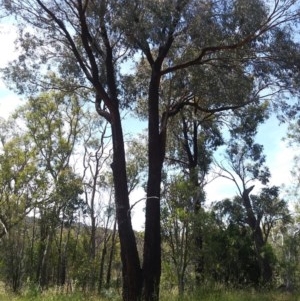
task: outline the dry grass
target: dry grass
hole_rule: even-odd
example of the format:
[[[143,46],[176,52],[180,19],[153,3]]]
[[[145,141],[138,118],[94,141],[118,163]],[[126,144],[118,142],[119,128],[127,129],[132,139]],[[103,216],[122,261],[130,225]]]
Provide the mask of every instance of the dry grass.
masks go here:
[[[275,291],[267,292],[257,292],[249,290],[226,290],[222,288],[207,289],[198,290],[198,293],[188,294],[181,298],[177,296],[175,292],[162,292],[160,301],[238,301],[300,301],[300,294],[283,293]],[[0,284],[0,300],[3,301],[121,301],[120,296],[112,293],[107,295],[106,297],[102,297],[79,293],[69,294],[63,294],[53,290],[42,293],[38,293],[34,291],[28,291],[18,295],[6,292],[3,286]]]

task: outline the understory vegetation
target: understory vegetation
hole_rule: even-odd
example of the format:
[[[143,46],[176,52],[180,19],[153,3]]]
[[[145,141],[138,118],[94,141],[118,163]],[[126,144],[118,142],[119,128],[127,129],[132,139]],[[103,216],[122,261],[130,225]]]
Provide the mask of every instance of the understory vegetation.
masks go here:
[[[256,292],[250,289],[238,290],[227,290],[223,287],[218,289],[210,287],[211,288],[202,289],[192,294],[188,294],[183,297],[179,297],[177,293],[167,292],[162,292],[160,301],[233,301],[299,301],[299,294],[275,291],[271,292]],[[122,300],[121,295],[112,294],[106,297],[104,296],[100,297],[92,294],[76,293],[70,293],[68,294],[51,290],[42,294],[37,294],[33,292],[29,291],[16,295],[16,294],[0,292],[1,301],[80,301],[84,300],[89,301],[118,301]]]

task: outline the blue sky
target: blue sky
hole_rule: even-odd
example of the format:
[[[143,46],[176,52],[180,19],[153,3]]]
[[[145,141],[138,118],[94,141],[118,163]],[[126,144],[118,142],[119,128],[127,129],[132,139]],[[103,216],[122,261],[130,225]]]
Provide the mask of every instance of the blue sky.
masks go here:
[[[1,24],[0,27],[0,35],[2,47],[0,49],[0,69],[6,66],[9,60],[14,59],[17,55],[14,49],[14,41],[16,37],[16,32],[11,25]],[[20,97],[16,95],[6,88],[4,82],[0,79],[0,116],[7,118],[9,114],[13,111],[20,102]]]
[[[282,140],[286,133],[287,125],[283,124],[279,125],[277,119],[273,117],[264,124],[261,125],[257,137],[257,141],[264,145],[265,152],[267,156],[267,163],[271,171],[272,177],[271,184],[280,186],[283,184],[288,185],[292,180],[290,172],[293,163],[292,161],[297,150],[287,147],[287,143]],[[8,62],[18,55],[14,52],[14,41],[16,34],[13,27],[9,24],[8,25],[2,24],[0,27],[0,37],[3,46],[0,49],[0,67],[4,67]],[[235,195],[237,190],[233,183],[228,180],[218,178],[206,186],[207,196],[209,202],[218,200]],[[14,111],[17,106],[22,104],[20,97],[5,87],[5,85],[0,79],[0,117],[8,117],[10,113]],[[135,206],[133,213],[133,224],[136,229],[142,229],[144,214],[142,210],[144,202],[141,202]],[[129,116],[124,123],[124,129],[125,133],[133,132],[137,132],[146,127],[146,123],[137,123],[133,120]],[[133,193],[131,198],[133,203],[143,197],[143,193],[141,190]]]

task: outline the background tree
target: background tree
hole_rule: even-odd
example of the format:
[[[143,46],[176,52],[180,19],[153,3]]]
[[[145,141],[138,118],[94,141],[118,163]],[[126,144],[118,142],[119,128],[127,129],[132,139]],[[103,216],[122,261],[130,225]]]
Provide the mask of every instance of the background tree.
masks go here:
[[[0,163],[0,182],[1,180],[0,197],[1,206],[0,215],[0,222],[1,226],[0,235],[1,237],[7,234],[10,229],[24,218],[33,208],[36,202],[40,187],[39,177],[35,150],[33,149],[28,135],[16,126],[13,126],[13,120],[7,121],[1,120],[1,140]]]
[[[252,235],[246,225],[229,222],[230,223],[219,217],[220,208],[213,208],[205,228],[206,230],[204,238],[203,251],[205,260],[204,271],[206,277],[205,280],[209,283],[213,284],[217,283],[225,285],[228,287],[236,288],[254,286],[258,285],[260,277],[259,272],[260,271],[257,260]]]
[[[192,227],[193,211],[190,207],[194,206],[191,200],[190,186],[182,179],[174,177],[173,181],[168,184],[166,183],[163,195],[165,199],[162,209],[162,232],[163,240],[166,245],[165,256],[166,260],[172,262],[173,269],[176,274],[178,291],[181,296],[183,295],[185,288],[185,283],[187,283],[187,269],[191,259],[192,249],[190,243]]]
[[[6,284],[15,292],[20,290],[22,286],[25,274],[26,264],[26,248],[28,247],[27,234],[28,228],[24,220],[33,209],[39,197],[39,193],[42,187],[37,164],[37,156],[27,133],[22,129],[18,128],[13,119],[9,119],[8,121],[2,120],[0,125],[1,129],[0,166],[0,181],[1,185],[0,194],[0,220],[1,228],[0,233],[2,244],[1,243],[2,256],[3,276]]]
[[[278,260],[276,268],[277,276],[277,281],[279,288],[285,291],[292,291],[298,289],[299,277],[299,243],[299,226],[298,219],[297,215],[289,224],[278,223],[276,227],[273,229],[271,237],[272,239],[272,245],[277,256]]]
[[[262,145],[255,143],[255,136],[259,123],[263,122],[268,115],[266,104],[256,107],[244,108],[233,120],[235,125],[230,130],[231,135],[226,152],[227,168],[224,163],[219,164],[220,169],[225,172],[222,176],[233,181],[238,190],[238,196],[234,199],[233,204],[226,202],[222,205],[220,202],[218,206],[224,206],[224,214],[228,213],[235,214],[237,220],[244,220],[250,227],[255,245],[256,253],[260,268],[260,275],[263,283],[269,283],[272,279],[272,268],[267,255],[265,247],[271,230],[277,219],[288,219],[289,215],[285,201],[279,199],[279,191],[278,187],[263,188],[259,196],[250,195],[255,186],[250,184],[257,182],[266,185],[269,181],[270,173],[268,168],[265,164],[265,158]],[[245,110],[247,110],[247,116],[245,116]]]
[[[193,214],[193,226],[190,232],[190,236],[189,241],[193,241],[195,250],[194,255],[195,270],[197,283],[200,284],[203,280],[203,264],[202,247],[203,241],[201,225],[203,217],[203,207],[205,200],[205,188],[212,161],[212,156],[214,152],[224,141],[217,125],[217,116],[213,116],[209,113],[202,116],[199,113],[196,118],[194,110],[186,110],[186,112],[182,113],[171,121],[172,130],[170,135],[166,163],[176,170],[182,173],[187,182],[189,188],[190,196],[186,195],[188,211]]]
[[[110,206],[109,203],[105,204],[105,199],[104,194],[112,194],[107,190],[112,190],[109,186],[105,174],[108,168],[108,162],[111,158],[111,147],[110,149],[111,138],[108,133],[108,124],[96,116],[88,110],[85,113],[85,121],[82,133],[83,151],[83,168],[82,179],[84,190],[84,199],[87,209],[86,214],[88,217],[86,224],[86,230],[90,236],[89,248],[87,262],[83,263],[90,268],[90,276],[86,276],[90,278],[90,286],[92,290],[95,287],[98,273],[97,257],[99,241],[99,231],[97,231],[100,225],[101,219],[105,219],[105,214],[101,217],[101,211],[103,211],[106,206]],[[107,221],[112,216],[109,213]],[[108,230],[106,226],[104,231]]]
[[[248,238],[248,243],[243,246],[244,257],[236,257],[252,261],[249,269],[237,274],[240,278],[238,282],[243,281],[243,275],[246,281],[255,285],[271,283],[274,269],[275,269],[275,254],[272,248],[269,238],[270,233],[278,224],[287,225],[290,221],[290,214],[286,202],[279,198],[279,191],[278,187],[272,187],[270,188],[263,188],[259,195],[251,195],[251,203],[256,224],[256,228],[253,227],[243,200],[241,196],[237,196],[232,200],[225,200],[216,203],[213,208],[218,213],[218,217],[225,222],[227,229],[235,231],[236,239],[240,239],[242,243],[245,243],[244,239]],[[242,265],[246,266],[242,259],[237,261],[238,266]],[[254,270],[258,269],[260,274],[247,274]],[[250,254],[253,249],[254,253]],[[235,257],[230,255],[229,257]]]
[[[37,264],[36,268],[37,278],[42,288],[47,286],[50,280],[50,275],[48,266],[51,250],[54,246],[55,238],[55,230],[58,226],[61,229],[60,236],[56,244],[58,253],[58,261],[56,265],[58,278],[58,284],[63,285],[65,281],[65,265],[67,245],[67,241],[63,242],[63,229],[66,224],[71,224],[74,220],[73,214],[81,203],[79,196],[82,191],[80,180],[71,166],[71,158],[77,138],[78,140],[80,108],[78,100],[75,96],[70,96],[64,93],[54,92],[30,98],[27,105],[20,109],[16,116],[22,117],[32,142],[32,148],[36,152],[41,176],[41,180],[44,184],[39,196],[39,201],[36,205],[39,217],[40,244]]]
[[[298,149],[300,141],[300,130],[299,121],[295,121],[297,122],[290,122],[287,133],[287,135],[286,139],[288,143],[289,147],[295,148],[296,154]],[[292,183],[293,183],[292,187],[288,187],[288,189],[291,189],[290,193],[292,197],[297,198],[299,191],[299,185],[300,181],[299,174],[300,174],[299,169],[299,157],[297,154],[294,158],[294,165],[292,170],[291,171],[292,179]]]

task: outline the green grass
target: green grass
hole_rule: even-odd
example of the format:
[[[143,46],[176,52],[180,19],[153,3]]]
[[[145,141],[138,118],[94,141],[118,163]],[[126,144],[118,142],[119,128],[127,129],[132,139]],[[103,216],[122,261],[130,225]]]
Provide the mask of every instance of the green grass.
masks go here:
[[[268,292],[256,292],[249,290],[235,290],[213,289],[204,289],[206,290],[201,290],[197,293],[189,294],[182,298],[178,297],[175,292],[162,292],[160,301],[231,301],[300,301],[300,294],[281,293],[276,291]],[[2,291],[0,291],[0,300],[3,301],[122,301],[119,295],[109,296],[107,298],[96,296],[90,296],[87,294],[78,293],[70,294],[63,294],[53,291],[49,291],[41,294],[37,294],[34,292],[25,292],[20,295],[16,295]]]
[[[161,301],[219,301],[300,301],[300,293],[293,293],[295,294],[281,292],[277,290],[260,292],[254,290],[250,288],[241,290],[235,289],[229,289],[223,286],[210,286],[199,289],[198,291],[186,295],[182,297],[177,296],[176,292],[168,291],[163,291],[161,294]]]
[[[82,294],[76,293],[78,294],[59,294],[47,293],[45,294],[41,294],[36,296],[24,295],[4,294],[0,294],[0,300],[3,301],[110,301],[107,299],[102,299],[99,297],[93,296],[89,296]]]
[[[181,298],[175,295],[171,296],[171,294],[167,295],[163,294],[162,295],[161,301],[167,301],[171,300],[178,301],[300,301],[300,294],[281,293],[277,291],[269,292],[257,292],[249,290],[232,290],[216,289],[211,290],[201,290],[195,293],[187,295]]]

